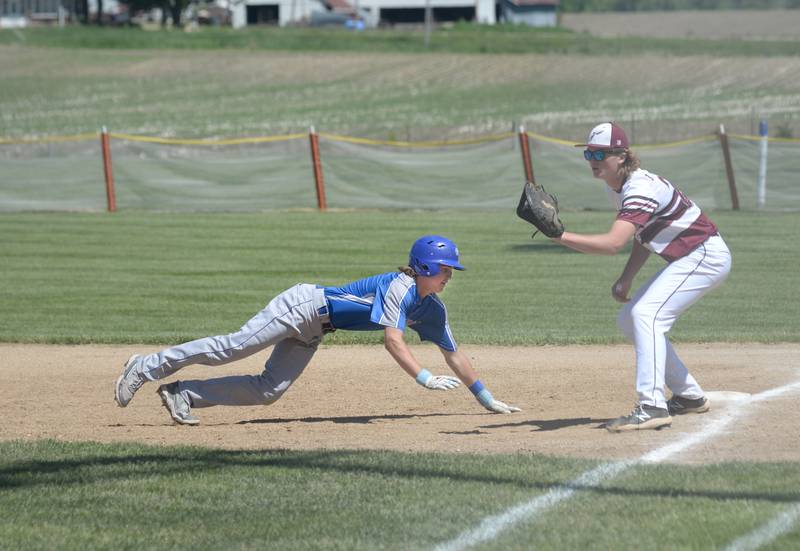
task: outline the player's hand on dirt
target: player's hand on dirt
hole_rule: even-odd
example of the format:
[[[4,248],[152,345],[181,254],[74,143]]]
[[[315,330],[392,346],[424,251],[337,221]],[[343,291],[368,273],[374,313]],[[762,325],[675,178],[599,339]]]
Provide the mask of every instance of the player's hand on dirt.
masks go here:
[[[492,399],[492,401],[486,405],[485,404],[486,409],[495,413],[499,413],[504,414],[518,412],[522,410],[520,408],[512,405],[509,405],[496,399]]]
[[[429,389],[438,390],[449,390],[457,387],[462,383],[457,378],[450,376],[431,376],[425,384],[424,386]]]
[[[620,278],[613,284],[611,290],[612,296],[617,302],[624,303],[628,302],[630,300],[628,296],[631,286],[632,282],[624,280]]]
[[[426,370],[424,369],[416,376],[416,381],[421,385],[428,389],[437,390],[450,390],[459,386],[461,382],[458,378],[451,376],[435,376]]]

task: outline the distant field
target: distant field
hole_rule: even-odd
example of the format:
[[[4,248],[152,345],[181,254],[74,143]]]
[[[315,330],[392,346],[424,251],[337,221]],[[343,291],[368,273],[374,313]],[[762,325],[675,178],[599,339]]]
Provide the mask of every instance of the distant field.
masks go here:
[[[731,39],[764,40],[789,40],[794,41],[800,39],[800,10],[712,10],[652,12],[578,13],[565,13],[561,15],[560,23],[564,28],[579,32],[587,32],[598,37],[636,36],[658,38]]]
[[[791,23],[797,19],[793,11],[785,12],[786,21],[782,21],[783,12],[767,12],[753,20],[750,11],[734,12],[671,12],[628,14],[602,13],[585,16],[581,14],[565,14],[568,24],[553,28],[534,28],[523,25],[499,24],[491,26],[468,23],[444,23],[435,27],[426,46],[422,26],[392,27],[353,32],[343,28],[253,26],[243,29],[205,27],[188,32],[154,29],[94,27],[36,28],[0,31],[0,43],[53,47],[116,49],[154,48],[159,49],[233,49],[299,51],[325,51],[491,53],[557,53],[591,55],[616,54],[632,51],[682,55],[705,54],[724,56],[747,55],[761,56],[797,55],[797,50],[786,39],[797,39],[797,34],[791,31]],[[653,33],[625,32],[609,33],[632,23],[659,30]],[[589,26],[575,28],[574,21],[589,21]],[[694,28],[709,29],[709,33],[699,32],[686,33]],[[744,35],[753,39],[746,42],[738,41]],[[594,16],[605,25],[592,23]],[[727,26],[729,34],[720,33]]]
[[[697,12],[565,15],[562,29],[540,29],[503,25],[493,27],[464,24],[437,28],[426,51],[421,29],[385,29],[356,33],[340,29],[297,28],[209,29],[193,32],[98,28],[0,30],[0,138],[63,135],[97,131],[102,125],[118,132],[177,137],[231,137],[305,132],[311,124],[324,131],[385,139],[440,139],[504,132],[521,123],[534,132],[571,140],[601,119],[615,119],[634,129],[639,144],[677,140],[711,133],[723,122],[730,133],[757,133],[759,116],[768,116],[773,135],[800,137],[800,10],[761,12]]]
[[[638,144],[662,142],[709,134],[723,122],[730,132],[757,133],[759,115],[768,114],[772,131],[782,129],[783,136],[800,136],[800,56],[770,56],[663,55],[634,49],[613,55],[525,54],[493,54],[326,52],[275,52],[242,50],[68,49],[7,45],[0,48],[0,137],[27,137],[95,132],[104,125],[113,131],[147,135],[191,137],[272,135],[306,131],[312,124],[322,131],[388,139],[439,139],[507,132],[518,122],[535,132],[574,141],[599,120],[616,119],[635,131]]]

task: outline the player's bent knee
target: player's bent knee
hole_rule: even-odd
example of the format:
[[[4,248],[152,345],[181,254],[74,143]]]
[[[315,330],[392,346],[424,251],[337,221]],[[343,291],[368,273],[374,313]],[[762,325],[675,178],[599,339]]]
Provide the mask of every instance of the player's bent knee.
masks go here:
[[[636,324],[651,324],[655,319],[656,312],[655,312],[650,308],[641,304],[635,304],[630,309],[630,319]]]
[[[261,405],[269,405],[279,400],[285,393],[285,391],[277,391],[274,389],[263,389],[258,395]]]
[[[269,405],[276,402],[277,401],[283,396],[283,393],[278,393],[276,394],[263,394],[263,398],[262,405]]]
[[[286,381],[276,382],[267,371],[256,378],[259,389],[259,393],[262,399],[262,405],[268,405],[274,403],[282,397],[288,389],[292,381]]]

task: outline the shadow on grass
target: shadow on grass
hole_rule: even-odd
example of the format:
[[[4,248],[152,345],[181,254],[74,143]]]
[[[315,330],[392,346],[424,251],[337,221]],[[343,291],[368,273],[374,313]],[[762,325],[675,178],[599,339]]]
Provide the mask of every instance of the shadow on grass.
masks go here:
[[[542,235],[537,235],[534,239],[527,243],[523,244],[514,244],[507,247],[511,252],[519,252],[523,253],[528,252],[563,254],[567,253],[572,254],[576,252],[564,246],[552,242],[546,237]]]
[[[210,477],[239,469],[307,470],[311,477],[321,472],[351,475],[415,479],[436,479],[454,482],[509,485],[536,492],[543,492],[556,489],[569,489],[603,495],[638,497],[695,498],[725,501],[760,501],[778,503],[800,503],[798,492],[775,493],[752,491],[681,490],[671,487],[649,487],[632,488],[616,487],[605,484],[574,484],[578,473],[554,463],[553,469],[539,470],[538,476],[549,480],[536,480],[531,473],[500,474],[497,467],[437,454],[408,454],[378,451],[342,450],[291,451],[285,450],[222,450],[184,447],[170,448],[170,453],[165,453],[162,448],[147,448],[143,451],[141,446],[113,446],[90,443],[63,443],[47,441],[43,445],[60,447],[60,451],[73,455],[86,451],[82,457],[50,460],[35,459],[8,462],[0,468],[0,494],[41,486],[90,485],[158,477],[186,477],[188,472],[202,484]],[[106,454],[81,449],[82,446],[100,447]],[[551,473],[564,470],[571,471],[567,474],[555,475]],[[407,465],[402,461],[409,458]],[[268,472],[258,474],[269,476]]]

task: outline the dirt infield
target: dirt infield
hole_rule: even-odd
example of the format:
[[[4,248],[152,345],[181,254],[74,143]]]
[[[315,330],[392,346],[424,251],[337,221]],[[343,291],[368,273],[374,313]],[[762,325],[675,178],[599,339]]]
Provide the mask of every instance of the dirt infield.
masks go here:
[[[487,453],[516,452],[599,458],[631,458],[701,429],[710,420],[742,407],[748,408],[728,433],[696,447],[677,459],[684,462],[800,460],[797,427],[791,416],[798,392],[750,404],[741,397],[800,381],[800,344],[740,345],[728,344],[678,345],[679,352],[712,398],[712,412],[675,418],[672,429],[612,435],[600,427],[604,421],[629,411],[634,403],[632,348],[626,346],[532,347],[463,346],[496,397],[523,408],[521,414],[497,415],[484,411],[464,388],[448,392],[429,392],[414,384],[380,347],[352,346],[321,347],[308,369],[282,400],[268,407],[195,409],[202,424],[197,427],[174,426],[155,395],[156,384],[145,385],[128,408],[120,410],[113,401],[113,385],[123,363],[132,352],[151,352],[152,346],[60,346],[0,344],[0,440],[53,438],[58,440],[133,441],[155,444],[187,444],[226,448],[301,449],[380,449]],[[260,355],[223,367],[192,366],[181,371],[180,378],[208,378],[232,374],[260,373],[265,357]],[[415,355],[436,374],[447,370],[435,346],[414,347]]]

